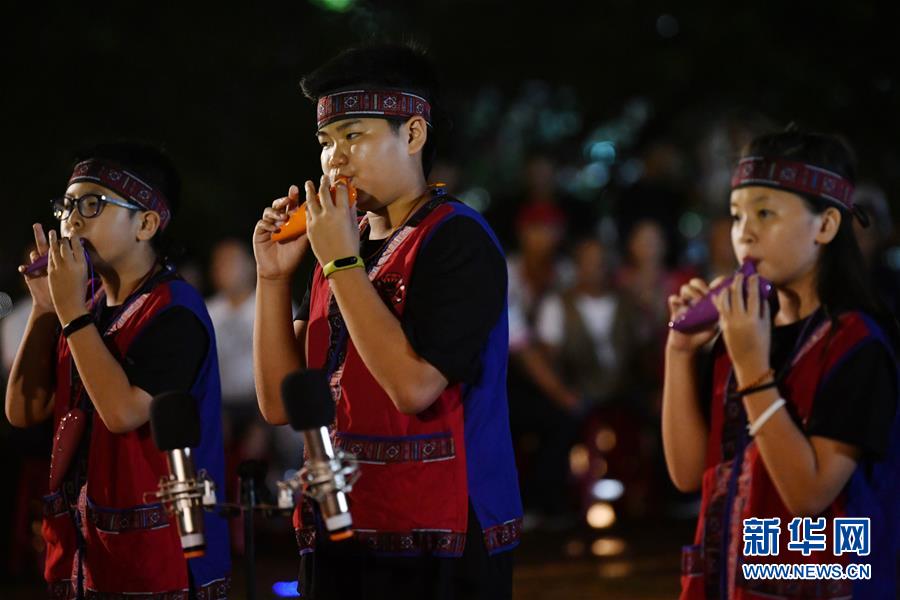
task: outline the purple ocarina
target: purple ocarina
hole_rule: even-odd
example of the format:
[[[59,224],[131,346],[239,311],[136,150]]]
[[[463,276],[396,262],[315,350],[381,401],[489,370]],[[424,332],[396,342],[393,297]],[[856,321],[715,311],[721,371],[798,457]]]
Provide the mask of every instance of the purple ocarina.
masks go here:
[[[46,268],[48,263],[48,256],[47,254],[41,255],[33,262],[24,269],[23,273],[27,275],[31,275],[38,271],[42,270]]]
[[[31,275],[38,271],[45,269],[48,263],[48,254],[38,256],[38,258],[24,269],[23,274],[27,275]],[[83,248],[85,258],[90,265],[90,258],[87,249]]]
[[[715,286],[701,299],[682,314],[669,322],[669,327],[683,333],[694,333],[707,328],[716,322],[720,316],[713,302],[713,298],[719,294],[724,288],[731,285],[734,276],[730,276]],[[770,297],[773,287],[772,283],[760,277],[759,282],[759,290],[761,299],[766,300]],[[736,273],[742,273],[746,278],[756,273],[755,266],[751,259],[746,259]],[[744,292],[746,296],[746,280],[744,286]]]

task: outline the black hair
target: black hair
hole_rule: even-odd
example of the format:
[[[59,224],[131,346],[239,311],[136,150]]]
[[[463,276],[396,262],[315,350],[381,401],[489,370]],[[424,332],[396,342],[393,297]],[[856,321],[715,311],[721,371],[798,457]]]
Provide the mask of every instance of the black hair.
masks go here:
[[[440,88],[436,73],[423,49],[409,45],[382,43],[374,43],[348,49],[337,55],[303,78],[300,83],[303,94],[314,103],[323,95],[360,87],[379,87],[410,92],[425,98],[431,106],[431,118],[433,126],[429,127],[427,140],[422,152],[422,164],[425,177],[429,176],[436,157],[438,139],[436,133],[440,129],[446,130],[450,125],[443,113],[440,96]],[[405,119],[387,118],[394,132],[398,131]]]
[[[839,209],[842,217],[838,231],[830,243],[825,245],[820,255],[817,267],[816,290],[822,306],[835,325],[838,314],[851,310],[860,310],[871,316],[886,330],[896,349],[900,340],[900,328],[897,321],[873,287],[853,229],[854,213],[844,207],[813,196],[799,194],[813,213],[820,214],[830,207]],[[754,139],[743,152],[743,156],[761,156],[794,160],[832,171],[855,183],[857,171],[855,153],[844,139],[835,135],[800,131],[791,125],[783,132],[765,134]]]
[[[158,147],[147,143],[126,141],[100,143],[82,149],[76,153],[73,165],[88,159],[97,159],[112,163],[133,172],[164,195],[168,203],[170,211],[170,219],[174,219],[180,207],[181,181],[178,172],[170,158]],[[164,260],[172,258],[174,245],[168,233],[159,229],[151,240],[151,244],[158,257]],[[171,228],[171,223],[167,229]]]

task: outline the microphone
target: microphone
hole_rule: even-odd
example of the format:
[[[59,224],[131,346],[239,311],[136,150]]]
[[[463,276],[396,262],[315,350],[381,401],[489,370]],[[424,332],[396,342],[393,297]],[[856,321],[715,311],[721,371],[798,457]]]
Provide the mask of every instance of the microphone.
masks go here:
[[[203,528],[203,506],[215,504],[214,484],[203,472],[199,479],[193,463],[192,448],[199,446],[201,435],[200,419],[195,399],[189,394],[182,392],[167,392],[154,397],[150,406],[150,423],[154,441],[158,449],[167,453],[169,475],[161,478],[156,496],[174,516],[185,558],[195,558],[204,555],[206,546]]]
[[[335,406],[324,371],[318,370],[304,370],[287,375],[282,384],[282,399],[292,428],[302,433],[308,458],[298,477],[306,495],[316,500],[320,507],[331,541],[339,541],[353,537],[352,522],[347,496],[359,475],[357,462],[353,455],[333,448],[328,428],[335,418]]]
[[[5,318],[11,311],[12,313],[13,303],[10,296],[4,292],[0,292],[0,319]]]

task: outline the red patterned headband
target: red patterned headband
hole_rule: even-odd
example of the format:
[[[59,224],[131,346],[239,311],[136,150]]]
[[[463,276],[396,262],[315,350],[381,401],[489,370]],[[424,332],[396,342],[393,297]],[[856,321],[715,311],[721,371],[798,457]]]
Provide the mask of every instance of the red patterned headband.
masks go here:
[[[849,180],[838,174],[809,164],[776,158],[760,157],[748,157],[741,159],[731,178],[731,189],[757,185],[781,189],[826,200],[855,213],[855,207],[852,198],[854,186]]]
[[[407,119],[413,116],[421,116],[431,126],[431,107],[428,101],[421,97],[412,93],[394,90],[353,90],[340,92],[320,97],[317,103],[317,127],[322,127],[336,120],[354,117],[396,117]]]
[[[122,197],[148,210],[156,211],[160,216],[160,229],[164,231],[171,219],[171,213],[168,202],[163,194],[131,172],[116,165],[96,159],[88,159],[77,164],[74,169],[68,185],[78,182],[89,182],[97,184],[109,189]]]

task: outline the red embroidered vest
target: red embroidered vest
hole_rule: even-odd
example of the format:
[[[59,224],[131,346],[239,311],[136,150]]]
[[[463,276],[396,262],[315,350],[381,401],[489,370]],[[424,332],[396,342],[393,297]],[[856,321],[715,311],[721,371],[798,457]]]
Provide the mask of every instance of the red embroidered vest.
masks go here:
[[[81,457],[74,460],[62,488],[46,497],[42,532],[47,545],[44,575],[53,598],[74,598],[80,564],[83,572],[83,587],[87,598],[100,594],[105,598],[165,598],[169,600],[188,600],[188,562],[184,558],[176,527],[160,504],[152,499],[145,500],[145,492],[155,492],[161,476],[169,474],[165,455],[155,447],[148,423],[131,432],[120,434],[110,432],[92,406],[74,368],[66,338],[60,336],[57,352],[54,424],[79,402],[92,417],[82,441]],[[103,335],[110,352],[121,362],[132,342],[155,316],[166,308],[176,304],[187,306],[197,313],[203,305],[200,296],[182,280],[159,283],[127,305]],[[229,552],[225,525],[220,518],[205,518],[208,549],[205,557],[191,560],[197,598],[224,598],[228,589]],[[211,323],[205,318],[212,346],[192,392],[200,403],[203,424],[201,454],[218,443],[218,456],[222,461],[218,374]],[[221,466],[198,460],[197,469],[206,468],[221,486]]]
[[[849,483],[827,509],[817,516],[826,518],[826,551],[804,555],[800,552],[788,550],[789,537],[787,526],[794,517],[785,506],[768,473],[755,443],[746,432],[747,420],[740,397],[727,397],[727,392],[735,389],[732,366],[723,342],[719,340],[714,351],[713,391],[706,465],[702,483],[702,505],[693,546],[684,547],[682,562],[682,599],[774,599],[785,598],[834,599],[852,597],[854,584],[848,580],[831,580],[745,579],[741,564],[799,564],[810,563],[849,564],[851,555],[833,556],[833,524],[834,517],[868,515],[848,513]],[[832,332],[831,322],[822,318],[794,354],[790,371],[778,387],[792,417],[803,428],[811,415],[818,388],[838,362],[862,342],[873,336],[870,326],[861,314],[851,312],[840,316],[838,327]],[[743,520],[753,518],[781,518],[778,556],[743,556]]]
[[[460,556],[464,550],[468,521],[468,501],[472,504],[481,525],[486,547],[491,554],[512,549],[519,541],[522,514],[508,422],[506,384],[508,334],[505,310],[492,330],[481,357],[483,368],[479,381],[470,385],[455,384],[447,387],[427,410],[412,416],[402,414],[367,369],[348,334],[322,269],[317,266],[312,283],[307,339],[308,367],[327,370],[336,407],[334,444],[358,456],[362,473],[349,498],[356,537],[373,552],[400,555]],[[475,219],[498,244],[479,214],[460,203],[442,199],[439,192],[387,241],[387,245],[367,265],[369,277],[384,302],[399,320],[405,311],[407,287],[414,284],[414,268],[418,252],[443,221],[456,216]],[[315,527],[309,502],[295,512],[295,526],[301,554],[314,550]],[[470,450],[479,457],[467,457]]]

